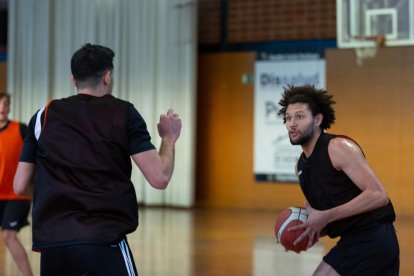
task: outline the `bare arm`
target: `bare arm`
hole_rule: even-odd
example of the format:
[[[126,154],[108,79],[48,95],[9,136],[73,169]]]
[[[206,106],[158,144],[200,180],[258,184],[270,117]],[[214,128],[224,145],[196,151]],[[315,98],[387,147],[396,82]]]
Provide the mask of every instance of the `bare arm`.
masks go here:
[[[362,193],[350,201],[342,205],[336,207],[329,210],[329,222],[342,219],[351,216],[373,210],[384,206],[388,204],[389,199],[383,185],[372,169],[363,155],[359,147],[353,142],[347,139],[341,138],[337,138],[332,140],[328,150],[333,164],[338,170],[342,170],[360,189]]]
[[[370,166],[363,155],[361,149],[353,142],[344,138],[336,138],[330,141],[328,149],[329,155],[333,165],[336,169],[341,170],[357,185],[362,192],[359,195],[348,202],[330,209],[322,211],[314,209],[309,206],[306,206],[309,216],[307,222],[296,229],[300,228],[307,227],[306,234],[310,233],[311,236],[318,235],[323,228],[330,222],[338,220],[369,211],[385,206],[390,201],[383,185]],[[297,241],[300,242],[299,237]],[[296,230],[292,228],[291,230]]]
[[[160,116],[160,120],[158,124],[158,131],[162,140],[159,152],[155,150],[150,150],[132,155],[132,158],[152,187],[159,189],[166,189],[174,171],[175,155],[175,144],[181,132],[181,121],[176,113],[170,108],[167,113]]]
[[[32,196],[33,192],[33,178],[35,173],[36,167],[37,166],[33,163],[23,162],[19,162],[14,179],[14,181],[13,185],[14,191],[17,195],[21,195]]]

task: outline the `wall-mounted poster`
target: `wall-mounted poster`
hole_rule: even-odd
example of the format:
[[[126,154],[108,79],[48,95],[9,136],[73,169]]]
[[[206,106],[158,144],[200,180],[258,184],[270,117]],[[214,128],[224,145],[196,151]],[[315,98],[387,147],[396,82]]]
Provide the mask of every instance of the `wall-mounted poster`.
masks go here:
[[[297,85],[312,84],[319,88],[325,88],[325,60],[317,57],[311,58],[301,59],[299,54],[298,58],[283,58],[283,56],[276,59],[257,60],[255,67],[255,82],[254,125],[254,173],[258,181],[285,182],[297,182],[297,178],[294,170],[298,157],[302,151],[300,146],[292,146],[289,140],[288,134],[282,119],[277,114],[280,108],[279,103],[284,88],[288,85]]]

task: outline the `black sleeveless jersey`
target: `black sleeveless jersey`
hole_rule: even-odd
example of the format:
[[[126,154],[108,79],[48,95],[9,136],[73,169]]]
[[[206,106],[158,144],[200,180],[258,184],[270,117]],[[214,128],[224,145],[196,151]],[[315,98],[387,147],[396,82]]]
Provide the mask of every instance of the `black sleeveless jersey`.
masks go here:
[[[334,168],[331,162],[328,152],[328,147],[329,141],[338,136],[332,134],[322,133],[319,138],[310,157],[306,158],[303,152],[297,163],[297,169],[301,188],[307,200],[312,207],[318,210],[326,210],[343,204],[351,200],[357,196],[362,192],[351,180],[345,173]],[[375,224],[383,222],[391,222],[395,220],[395,213],[391,201],[387,205],[378,209],[329,223],[324,230],[331,238],[337,237],[349,231],[369,227]]]
[[[33,249],[38,250],[49,247],[83,243],[100,243],[109,244],[117,242],[136,229],[138,225],[138,205],[134,187],[130,179],[132,166],[130,155],[142,151],[154,149],[144,121],[132,104],[109,95],[99,97],[80,94],[67,98],[52,101],[42,117],[42,130],[37,142],[33,136],[35,115],[29,126],[28,136],[25,141],[26,151],[22,152],[21,161],[30,160],[31,148],[36,148],[36,171],[33,200]],[[131,119],[131,110],[135,112]]]

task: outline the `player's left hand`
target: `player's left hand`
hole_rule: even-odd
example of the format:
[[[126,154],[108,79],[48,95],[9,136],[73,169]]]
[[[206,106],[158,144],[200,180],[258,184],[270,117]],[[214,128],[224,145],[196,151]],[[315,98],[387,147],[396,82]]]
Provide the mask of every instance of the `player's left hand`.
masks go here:
[[[294,241],[294,245],[298,243],[306,237],[309,236],[308,248],[314,244],[319,241],[320,233],[325,226],[326,226],[329,221],[326,215],[326,211],[317,210],[313,208],[305,201],[304,207],[306,208],[308,215],[307,221],[302,224],[290,227],[287,231],[294,231],[299,229],[306,228],[306,230]]]

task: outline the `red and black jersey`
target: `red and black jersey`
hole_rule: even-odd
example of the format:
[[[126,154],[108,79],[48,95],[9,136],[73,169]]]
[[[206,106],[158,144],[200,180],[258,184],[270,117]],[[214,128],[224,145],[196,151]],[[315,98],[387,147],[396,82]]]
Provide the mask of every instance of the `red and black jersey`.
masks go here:
[[[362,192],[345,173],[334,168],[331,162],[328,151],[328,147],[330,140],[339,136],[322,132],[310,157],[308,159],[303,152],[297,163],[297,169],[301,188],[307,200],[314,209],[321,210],[327,210],[343,204],[358,196]],[[391,201],[387,205],[381,208],[333,222],[327,225],[325,231],[332,238],[339,236],[353,229],[362,229],[383,222],[391,222],[395,220],[395,213]],[[340,136],[346,138],[348,137]]]
[[[155,148],[151,142],[144,120],[131,103],[116,98],[111,95],[101,97],[79,94],[74,96],[58,100],[53,100],[42,113],[38,113],[32,118],[20,161],[36,162],[36,173],[33,202],[33,248],[37,250],[43,248],[80,243],[116,243],[138,227],[138,206],[134,188],[131,179],[131,155]]]
[[[23,139],[25,134],[27,130],[27,126],[25,124],[14,121],[9,121],[6,126],[0,129],[0,200],[8,200],[25,199],[29,200],[32,198],[25,196],[19,196],[14,193],[13,184],[14,178],[23,144]]]

